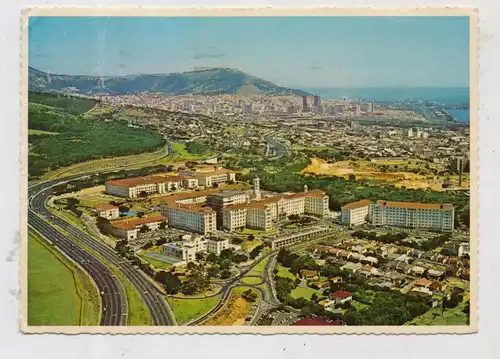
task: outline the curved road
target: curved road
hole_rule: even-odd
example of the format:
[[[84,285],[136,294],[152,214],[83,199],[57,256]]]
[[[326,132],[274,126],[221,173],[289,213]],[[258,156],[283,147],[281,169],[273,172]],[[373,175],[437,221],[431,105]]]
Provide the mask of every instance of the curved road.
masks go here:
[[[266,298],[267,291],[264,290],[256,285],[252,285],[241,283],[240,280],[257,265],[262,261],[269,257],[271,257],[268,262],[267,262],[262,274],[264,283],[270,285],[268,274],[269,268],[272,262],[272,257],[276,253],[272,253],[265,256],[255,263],[248,267],[237,276],[227,282],[226,283],[216,295],[223,294],[216,306],[202,316],[192,321],[185,324],[185,325],[194,326],[198,325],[205,321],[219,311],[227,302],[233,289],[238,286],[251,287],[259,291],[261,295],[261,303],[267,303],[272,306],[275,306],[279,304],[271,293],[271,298]]]
[[[102,295],[102,309],[100,325],[126,325],[126,317],[128,313],[127,299],[121,283],[107,268],[104,263],[85,249],[89,248],[97,253],[108,262],[119,269],[135,288],[148,309],[154,325],[161,326],[176,325],[176,319],[164,296],[158,293],[154,285],[133,266],[122,258],[112,249],[90,235],[51,213],[45,207],[46,202],[52,192],[51,187],[74,179],[86,177],[90,174],[78,174],[62,178],[35,184],[28,189],[28,225],[37,231],[56,247],[64,254],[81,266],[90,276],[94,281]],[[170,144],[166,144],[167,156],[171,151]],[[101,171],[93,171],[92,173],[111,171],[109,168]],[[56,227],[62,228],[63,232]],[[50,224],[45,219],[49,220]]]

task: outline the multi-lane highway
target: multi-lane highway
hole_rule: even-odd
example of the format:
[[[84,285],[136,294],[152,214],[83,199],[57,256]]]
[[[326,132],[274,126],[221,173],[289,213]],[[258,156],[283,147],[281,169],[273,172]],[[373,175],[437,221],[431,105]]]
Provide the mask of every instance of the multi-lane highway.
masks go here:
[[[71,246],[57,246],[61,251],[69,256],[68,249],[79,247],[80,253],[85,254],[85,259],[92,258],[90,263],[77,256],[75,261],[85,269],[90,267],[94,263],[99,267],[99,271],[104,273],[106,266],[91,253],[96,253],[108,263],[119,269],[135,288],[143,300],[150,313],[153,325],[167,326],[176,324],[175,318],[168,304],[152,283],[133,266],[118,255],[115,251],[87,233],[79,229],[62,219],[51,214],[45,207],[46,201],[51,194],[51,187],[68,179],[46,182],[30,188],[28,224],[50,240],[51,237],[59,233],[58,237],[65,237],[67,242],[71,242]],[[95,276],[97,269],[88,272],[97,284],[103,274]],[[121,303],[126,302],[126,298],[122,291],[115,291],[115,296],[121,298]],[[108,303],[104,303],[102,316],[108,315]],[[50,226],[39,217],[44,217],[50,221]],[[98,288],[104,292],[103,301],[107,298],[106,291]],[[47,227],[51,227],[50,233]],[[64,232],[70,235],[65,235]]]
[[[107,266],[108,263],[121,271],[126,278],[137,291],[147,307],[151,317],[153,325],[160,326],[177,325],[175,317],[164,297],[158,291],[154,284],[136,268],[117,254],[113,249],[107,246],[94,237],[51,213],[45,207],[47,200],[52,192],[51,188],[59,184],[90,175],[88,174],[78,174],[31,185],[28,191],[28,225],[43,236],[55,247],[85,270],[93,280],[101,293],[102,301],[102,308],[100,325],[126,325],[128,312],[127,297],[123,285],[120,281]],[[166,156],[172,152],[170,145],[167,141],[166,150]],[[110,168],[96,172],[111,171]]]

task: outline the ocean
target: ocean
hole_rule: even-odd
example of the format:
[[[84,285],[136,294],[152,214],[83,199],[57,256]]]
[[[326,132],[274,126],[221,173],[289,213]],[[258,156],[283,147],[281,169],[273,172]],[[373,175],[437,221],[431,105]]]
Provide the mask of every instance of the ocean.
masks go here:
[[[456,121],[461,122],[469,122],[470,120],[470,110],[468,109],[447,109],[448,114],[455,118]]]
[[[344,97],[351,99],[362,99],[368,101],[387,101],[410,100],[420,100],[432,102],[438,102],[450,105],[469,105],[469,100],[470,92],[468,87],[444,88],[374,88],[301,88],[304,90],[327,99],[340,99]]]

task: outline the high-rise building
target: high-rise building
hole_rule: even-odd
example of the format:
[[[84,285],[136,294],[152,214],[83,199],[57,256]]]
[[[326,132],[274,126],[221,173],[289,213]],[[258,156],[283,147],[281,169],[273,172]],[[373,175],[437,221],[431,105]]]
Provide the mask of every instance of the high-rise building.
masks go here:
[[[321,100],[319,95],[315,95],[314,98],[314,107],[317,109],[319,109],[321,105]]]
[[[373,113],[374,109],[374,103],[375,102],[371,101],[369,102],[368,103],[368,108],[367,112],[369,113]]]
[[[302,96],[302,103],[303,101],[302,110],[303,112],[307,112],[309,111],[308,102],[308,96]]]
[[[252,103],[248,103],[250,104],[244,104],[243,107],[243,113],[246,114],[251,114],[252,112]]]
[[[356,114],[358,117],[361,113],[361,107],[360,105],[356,105],[355,115]]]

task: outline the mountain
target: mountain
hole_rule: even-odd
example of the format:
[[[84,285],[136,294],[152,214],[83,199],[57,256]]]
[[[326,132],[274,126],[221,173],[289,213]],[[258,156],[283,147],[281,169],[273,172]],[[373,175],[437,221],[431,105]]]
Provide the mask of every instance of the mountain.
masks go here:
[[[273,95],[311,95],[305,91],[279,86],[273,83],[247,74],[238,70],[226,68],[212,68],[180,73],[118,76],[102,77],[94,76],[51,74],[29,67],[28,78],[29,89],[33,91],[43,91],[56,92],[75,91],[85,94],[105,93],[114,94],[127,94],[147,92],[155,92],[170,95],[197,94],[201,95],[236,94],[244,96],[260,94]]]

